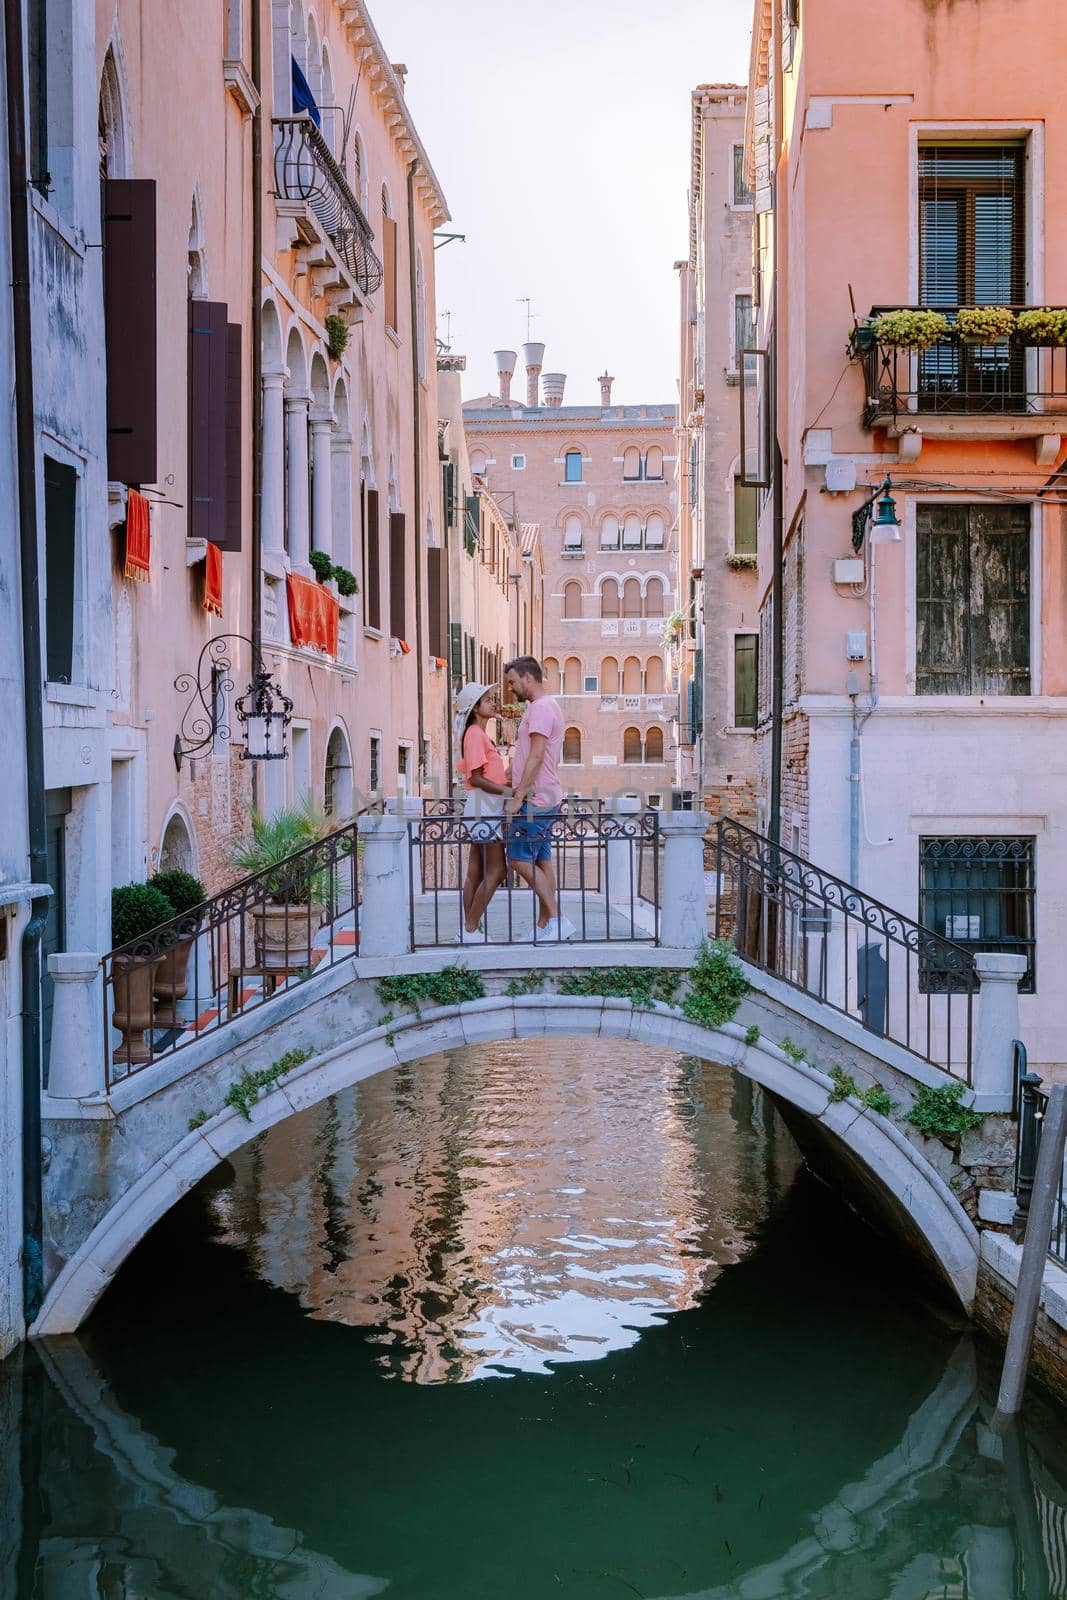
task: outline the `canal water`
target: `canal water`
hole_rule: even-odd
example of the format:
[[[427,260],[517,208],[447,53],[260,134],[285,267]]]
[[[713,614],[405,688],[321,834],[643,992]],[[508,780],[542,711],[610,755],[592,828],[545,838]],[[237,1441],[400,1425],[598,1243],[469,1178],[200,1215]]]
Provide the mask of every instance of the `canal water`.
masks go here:
[[[995,1375],[988,1354],[919,1295],[913,1279],[807,1170],[768,1101],[723,1069],[635,1046],[546,1041],[461,1050],[383,1075],[259,1137],[189,1195],[129,1261],[79,1338],[55,1340],[0,1369],[2,1595],[17,1600],[245,1600],[540,1600],[544,1597],[668,1600],[1004,1600],[1067,1595],[1067,1462],[1062,1418],[1035,1401],[1024,1432],[1001,1439],[988,1428]]]

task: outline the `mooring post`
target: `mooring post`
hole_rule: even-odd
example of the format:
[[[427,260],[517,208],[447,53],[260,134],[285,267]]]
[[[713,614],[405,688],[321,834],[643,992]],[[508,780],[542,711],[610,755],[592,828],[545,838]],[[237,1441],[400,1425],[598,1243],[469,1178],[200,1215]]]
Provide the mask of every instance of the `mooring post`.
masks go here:
[[[659,812],[658,825],[664,840],[664,856],[660,898],[661,902],[659,942],[664,946],[694,951],[707,932],[707,901],[704,883],[704,836],[710,820],[703,810],[685,811],[671,809]]]
[[[998,1399],[995,1422],[1015,1416],[1021,1408],[1037,1315],[1045,1263],[1047,1258],[1067,1134],[1067,1084],[1056,1084],[1051,1087],[1042,1129],[1039,1153]]]
[[[360,932],[359,952],[362,957],[403,955],[411,952],[412,881],[409,824],[417,826],[415,804],[402,798],[388,802],[390,809],[384,814],[365,813],[358,818],[357,828],[365,846],[360,868],[362,883],[362,901],[359,918]]]

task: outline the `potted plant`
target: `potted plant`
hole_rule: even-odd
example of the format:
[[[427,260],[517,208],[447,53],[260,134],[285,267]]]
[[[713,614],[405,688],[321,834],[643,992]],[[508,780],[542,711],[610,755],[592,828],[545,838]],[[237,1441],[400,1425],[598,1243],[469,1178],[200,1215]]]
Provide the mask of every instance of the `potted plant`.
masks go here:
[[[302,805],[281,810],[269,819],[253,809],[251,816],[252,838],[231,845],[230,862],[243,873],[262,876],[262,894],[250,905],[255,929],[256,964],[264,971],[284,974],[304,969],[310,962],[313,910],[320,910],[329,901],[325,872],[315,863],[314,854],[289,860],[328,832],[328,820],[316,809],[309,797]]]
[[[950,335],[949,322],[943,313],[933,310],[901,309],[882,313],[874,321],[875,342],[886,346],[919,349],[927,349]]]
[[[174,905],[159,889],[148,884],[130,884],[112,890],[112,939],[115,952],[111,959],[111,974],[113,1007],[112,1022],[124,1037],[114,1054],[114,1061],[131,1067],[151,1060],[151,1051],[144,1039],[144,1031],[153,1024],[153,987],[158,960],[169,944],[168,936],[148,937],[174,918]]]
[[[332,560],[328,553],[318,550],[311,550],[308,559],[316,577],[321,584],[326,584],[334,574]]]
[[[345,567],[334,565],[332,574],[337,586],[338,594],[346,598],[350,597],[358,592],[358,583],[354,574]]]
[[[850,335],[850,344],[853,355],[861,354],[871,348],[876,341],[876,319],[869,317],[857,317]]]
[[[349,341],[350,329],[341,316],[333,313],[327,316],[324,323],[327,339],[327,347],[331,358],[335,361],[339,361],[343,355]]]
[[[189,953],[197,937],[201,921],[199,910],[206,898],[204,887],[195,876],[177,869],[158,872],[149,881],[149,886],[157,889],[172,903],[175,917],[180,919],[170,946],[157,964],[153,991],[156,1004],[156,1024],[165,1027],[180,1026],[176,1005],[188,994],[187,974]]]
[[[1067,345],[1067,308],[1040,307],[1020,311],[1016,318],[1016,327],[1028,345],[1052,347]]]
[[[970,345],[989,346],[1005,344],[1015,326],[1015,315],[1009,308],[1001,306],[982,306],[978,307],[960,307],[956,315],[955,330],[962,343]]]
[[[669,614],[665,621],[661,641],[662,647],[671,648],[679,642],[686,619],[682,611],[676,609]]]

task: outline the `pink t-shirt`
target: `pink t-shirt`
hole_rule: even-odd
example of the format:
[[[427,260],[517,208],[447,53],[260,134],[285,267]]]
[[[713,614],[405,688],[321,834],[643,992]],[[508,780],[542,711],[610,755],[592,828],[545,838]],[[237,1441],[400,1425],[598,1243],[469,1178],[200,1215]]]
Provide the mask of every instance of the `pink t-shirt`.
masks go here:
[[[460,771],[469,778],[474,771],[482,769],[485,778],[502,786],[507,783],[507,774],[504,762],[497,748],[486,732],[475,723],[464,733],[462,759],[458,764]]]
[[[547,693],[528,704],[520,722],[512,759],[512,785],[520,784],[530,752],[532,734],[544,734],[547,740],[535,787],[529,798],[535,807],[546,808],[559,806],[564,796],[558,775],[564,732],[564,719],[556,699]]]

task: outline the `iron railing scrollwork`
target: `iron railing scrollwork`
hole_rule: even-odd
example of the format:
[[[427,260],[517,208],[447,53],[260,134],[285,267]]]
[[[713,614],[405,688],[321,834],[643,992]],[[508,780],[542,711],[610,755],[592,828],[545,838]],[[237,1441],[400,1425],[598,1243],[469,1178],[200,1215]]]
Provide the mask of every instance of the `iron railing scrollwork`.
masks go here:
[[[373,294],[382,284],[385,269],[372,247],[374,235],[358,201],[319,128],[305,115],[274,119],[275,147],[274,165],[276,193],[280,198],[307,202],[363,295]]]

